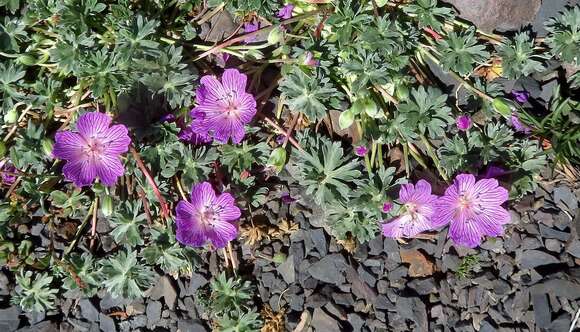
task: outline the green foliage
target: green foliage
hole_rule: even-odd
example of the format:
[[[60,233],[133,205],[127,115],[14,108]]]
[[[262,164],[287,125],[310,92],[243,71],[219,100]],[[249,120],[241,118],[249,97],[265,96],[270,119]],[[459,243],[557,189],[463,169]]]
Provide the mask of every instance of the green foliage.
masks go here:
[[[86,215],[86,206],[89,200],[89,197],[83,194],[81,190],[75,190],[71,192],[67,193],[60,191],[56,190],[51,192],[50,197],[52,201],[52,205],[60,209],[60,213],[61,213],[63,217],[78,217]]]
[[[101,262],[103,275],[104,275],[103,284],[115,299],[120,297],[130,299],[134,299],[142,296],[144,290],[151,286],[154,278],[154,273],[148,268],[142,265],[137,258],[136,252],[132,251],[127,252],[121,251],[114,256]]]
[[[143,245],[144,242],[141,236],[140,226],[146,225],[146,214],[141,212],[142,205],[141,200],[137,200],[134,202],[124,202],[111,217],[109,220],[112,228],[111,234],[116,242],[119,244],[127,245],[129,247],[133,247],[139,245]]]
[[[16,294],[12,297],[11,302],[18,305],[26,311],[42,312],[49,310],[54,309],[54,303],[58,290],[51,287],[51,284],[54,278],[45,273],[38,273],[33,277],[32,271],[27,271],[21,270],[19,274],[16,277],[17,288],[16,289]]]
[[[418,22],[420,28],[429,27],[442,32],[444,20],[454,20],[454,14],[452,8],[442,7],[438,7],[438,3],[437,0],[417,0],[406,5],[403,9],[406,13],[415,16]]]
[[[254,311],[241,314],[239,317],[232,317],[228,314],[226,314],[217,321],[219,327],[218,327],[217,331],[222,332],[257,332],[261,331],[262,322],[260,319],[260,315]]]
[[[428,133],[429,137],[435,139],[441,138],[445,136],[445,130],[448,124],[452,123],[453,119],[450,115],[451,111],[450,107],[446,106],[447,96],[437,89],[432,87],[425,88],[422,86],[411,91],[411,97],[405,102],[399,105],[395,125],[399,133],[405,140],[410,141]]]
[[[344,156],[344,151],[339,142],[332,142],[327,139],[318,137],[312,140],[307,151],[299,151],[295,160],[290,161],[299,171],[299,177],[298,181],[306,188],[306,193],[313,196],[315,204],[322,205],[347,200],[351,187],[360,176],[361,172],[357,169],[360,165],[358,161]]]
[[[245,15],[252,12],[255,12],[259,15],[267,17],[271,17],[275,13],[278,11],[279,5],[276,1],[272,0],[229,0],[225,1],[227,9],[232,12],[236,13],[241,16]]]
[[[87,253],[83,253],[82,255],[76,254],[72,254],[68,259],[69,265],[64,266],[62,273],[65,276],[64,279],[63,287],[68,290],[74,290],[78,289],[82,291],[83,295],[89,297],[94,296],[101,285],[102,279],[101,267],[98,266],[91,255]]]
[[[470,29],[465,32],[459,34],[454,31],[448,33],[447,39],[442,39],[438,42],[437,49],[441,56],[441,66],[446,70],[452,70],[462,75],[467,75],[473,71],[473,64],[484,62],[489,57],[489,53],[485,50],[485,46],[477,44],[477,40],[474,29]]]
[[[320,73],[312,75],[308,75],[302,71],[299,67],[294,66],[290,70],[284,77],[279,86],[280,91],[285,100],[285,102],[293,113],[302,113],[308,117],[311,121],[318,121],[326,116],[328,107],[323,103],[336,101],[340,96],[339,92],[334,88],[329,78]]]
[[[565,62],[577,65],[580,65],[580,6],[577,6],[567,9],[560,14],[560,16],[553,18],[546,22],[546,29],[549,33],[545,41],[552,50],[553,54]]]
[[[151,240],[152,244],[144,248],[141,253],[147,264],[159,266],[164,272],[175,276],[184,275],[193,271],[194,264],[197,258],[192,248],[182,246],[176,242],[174,235],[168,229],[157,227],[151,229]]]
[[[503,75],[504,76],[511,79],[516,79],[537,72],[541,72],[545,69],[542,61],[545,57],[536,54],[534,50],[534,41],[530,37],[529,33],[519,33],[512,39],[506,39],[503,43],[498,46],[497,50],[502,59]]]
[[[234,278],[227,278],[223,272],[211,282],[211,293],[210,297],[211,305],[211,310],[217,315],[225,314],[234,311],[239,312],[247,308],[251,301],[252,295],[252,288],[249,282]]]
[[[478,263],[479,265],[479,256],[475,255],[468,255],[463,258],[456,272],[456,273],[461,279],[469,278],[473,272],[479,268]]]

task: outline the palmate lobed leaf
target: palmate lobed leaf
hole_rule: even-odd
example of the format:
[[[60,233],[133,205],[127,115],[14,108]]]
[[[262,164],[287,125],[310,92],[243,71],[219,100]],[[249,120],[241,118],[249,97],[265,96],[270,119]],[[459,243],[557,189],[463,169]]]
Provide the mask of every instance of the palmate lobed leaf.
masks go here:
[[[132,251],[127,252],[122,251],[101,263],[104,276],[103,284],[108,290],[114,298],[123,298],[134,299],[142,296],[144,290],[151,286],[154,278],[154,273],[147,267],[140,263],[137,259],[136,252]]]
[[[562,61],[578,65],[580,61],[580,5],[565,10],[557,17],[553,18],[546,22],[546,29],[549,33],[546,38],[546,42],[552,50],[553,54],[559,57]]]

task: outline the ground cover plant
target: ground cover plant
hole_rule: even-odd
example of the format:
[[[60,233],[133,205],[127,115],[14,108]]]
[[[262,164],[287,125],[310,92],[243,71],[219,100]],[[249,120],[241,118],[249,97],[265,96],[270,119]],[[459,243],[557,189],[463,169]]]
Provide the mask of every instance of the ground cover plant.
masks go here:
[[[580,6],[569,6],[545,22],[546,38],[537,37],[528,29],[501,35],[483,31],[456,16],[453,7],[433,0],[391,1],[192,1],[0,0],[0,87],[2,115],[0,119],[0,264],[11,277],[10,302],[29,312],[58,312],[58,297],[65,293],[77,299],[92,299],[106,292],[113,298],[135,301],[150,295],[161,275],[184,281],[203,269],[211,282],[195,290],[195,304],[206,312],[200,318],[205,326],[217,331],[284,331],[284,309],[272,310],[272,301],[258,293],[252,271],[258,259],[278,265],[289,263],[288,250],[276,250],[266,257],[255,249],[275,238],[284,243],[306,225],[323,229],[333,245],[350,254],[379,236],[406,244],[414,240],[429,241],[440,235],[460,250],[475,250],[462,261],[456,275],[468,279],[478,263],[477,249],[492,238],[501,239],[514,223],[509,208],[537,191],[541,178],[563,176],[574,184],[580,162]],[[310,220],[283,219],[270,208],[279,203],[292,213],[306,210]],[[540,91],[537,82],[552,81],[550,91]],[[115,319],[126,319],[130,314],[123,310]]]

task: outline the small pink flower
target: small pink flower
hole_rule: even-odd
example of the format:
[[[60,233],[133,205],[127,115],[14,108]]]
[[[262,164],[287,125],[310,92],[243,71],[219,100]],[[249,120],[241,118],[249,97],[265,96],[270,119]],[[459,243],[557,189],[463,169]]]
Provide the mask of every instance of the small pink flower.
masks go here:
[[[456,122],[458,129],[462,131],[466,131],[470,128],[472,124],[472,120],[471,119],[468,115],[462,115],[458,117],[457,116]]]
[[[525,134],[529,134],[531,131],[531,130],[528,126],[521,122],[521,121],[516,113],[513,113],[511,117],[511,123],[514,128],[516,132],[521,132]]]
[[[521,104],[523,104],[527,102],[530,96],[529,92],[528,92],[524,90],[515,90],[511,92],[512,96]]]
[[[292,17],[292,13],[294,8],[294,5],[290,4],[286,4],[288,5],[283,6],[278,12],[276,16],[279,18],[284,19],[288,19]]]
[[[387,213],[392,210],[393,206],[393,203],[389,201],[388,201],[384,203],[383,204],[382,211],[385,213]]]
[[[356,155],[360,157],[364,157],[367,153],[368,151],[367,147],[360,145],[362,146],[357,146],[354,151]]]
[[[306,53],[305,51],[304,65],[312,67],[316,67],[319,66],[320,62],[318,60],[314,59],[313,53],[309,51],[307,51]]]

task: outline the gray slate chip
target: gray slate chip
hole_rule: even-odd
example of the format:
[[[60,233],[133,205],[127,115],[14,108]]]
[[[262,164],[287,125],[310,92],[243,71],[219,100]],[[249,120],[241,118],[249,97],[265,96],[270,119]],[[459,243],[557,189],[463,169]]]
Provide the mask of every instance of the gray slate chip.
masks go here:
[[[525,250],[522,254],[518,261],[520,267],[525,269],[529,269],[541,266],[552,264],[556,264],[560,262],[558,258],[539,250]]]

